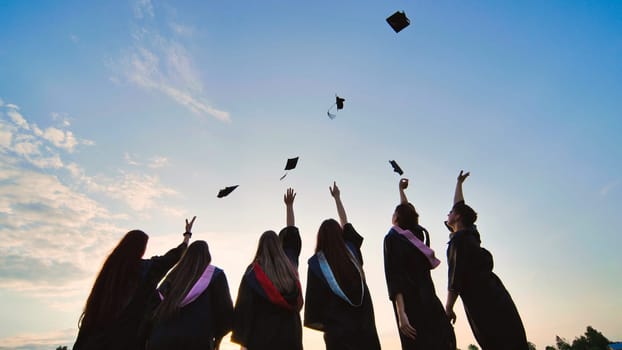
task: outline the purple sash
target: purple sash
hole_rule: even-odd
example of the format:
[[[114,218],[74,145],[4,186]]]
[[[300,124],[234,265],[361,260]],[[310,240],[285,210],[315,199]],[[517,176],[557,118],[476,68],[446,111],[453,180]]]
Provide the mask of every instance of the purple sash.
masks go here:
[[[436,268],[440,264],[440,260],[435,257],[435,252],[418,238],[409,230],[404,230],[396,225],[391,228],[395,231],[409,240],[408,241],[412,244],[427,258],[430,263],[432,269]]]
[[[180,307],[183,307],[189,304],[195,300],[206,290],[210,283],[213,276],[216,267],[210,264],[206,268],[201,276],[193,286],[186,296],[180,304]],[[160,299],[163,300],[164,296],[159,292]]]

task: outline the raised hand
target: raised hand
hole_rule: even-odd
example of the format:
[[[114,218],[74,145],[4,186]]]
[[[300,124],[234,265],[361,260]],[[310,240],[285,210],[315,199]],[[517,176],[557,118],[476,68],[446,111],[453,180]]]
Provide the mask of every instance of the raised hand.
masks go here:
[[[296,194],[292,188],[288,188],[284,196],[284,203],[287,205],[292,205],[296,196]]]
[[[459,175],[457,179],[458,183],[462,184],[470,174],[470,172],[467,172],[463,174],[463,170],[461,170]]]
[[[189,223],[187,218],[186,217],[185,224],[185,232],[187,233],[191,233],[192,231],[192,227],[194,222],[196,218],[196,216],[195,215]]]
[[[329,189],[332,197],[334,197],[336,199],[340,197],[340,191],[336,184],[336,182],[334,182],[332,189],[329,185]]]
[[[288,188],[284,196],[284,200],[286,207],[286,225],[289,226],[295,226],[295,221],[293,205],[294,200],[296,196],[296,194],[292,188]]]
[[[407,178],[401,178],[399,182],[400,204],[401,203],[403,204],[408,203],[408,200],[404,190],[408,187],[409,181]]]
[[[329,189],[332,196],[334,198],[337,209],[338,214],[340,221],[341,226],[343,227],[348,223],[347,216],[340,197],[340,191],[338,187],[334,181],[332,188],[329,185]]]
[[[404,190],[404,189],[408,188],[409,180],[410,179],[405,178],[401,178],[399,182],[399,188],[400,190]]]

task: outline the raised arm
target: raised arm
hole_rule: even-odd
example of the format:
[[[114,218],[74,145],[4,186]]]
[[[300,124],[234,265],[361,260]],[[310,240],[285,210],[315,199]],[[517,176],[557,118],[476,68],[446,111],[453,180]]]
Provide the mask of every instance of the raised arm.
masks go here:
[[[295,221],[293,205],[296,194],[292,188],[288,188],[284,196],[284,200],[286,207],[286,226],[295,226]]]
[[[346,225],[348,222],[345,210],[342,203],[340,196],[340,191],[336,184],[336,182],[334,182],[333,187],[329,187],[330,192],[334,199],[336,204],[337,210],[339,217],[340,223],[342,227]]]
[[[463,174],[463,170],[461,170],[459,176],[458,176],[454,195],[454,199],[453,203],[455,204],[461,201],[464,201],[463,191],[462,188],[462,184],[470,174],[471,173],[467,172]]]
[[[192,226],[196,218],[196,215],[190,222],[186,218],[185,230],[183,237],[183,242],[175,248],[171,249],[165,254],[162,256],[154,256],[150,258],[152,264],[149,270],[149,279],[154,281],[156,283],[161,280],[164,276],[180,259],[187,248],[190,238],[192,235]]]
[[[401,178],[399,182],[399,183],[400,203],[403,204],[408,203],[408,200],[404,190],[408,187],[409,181],[407,178]]]

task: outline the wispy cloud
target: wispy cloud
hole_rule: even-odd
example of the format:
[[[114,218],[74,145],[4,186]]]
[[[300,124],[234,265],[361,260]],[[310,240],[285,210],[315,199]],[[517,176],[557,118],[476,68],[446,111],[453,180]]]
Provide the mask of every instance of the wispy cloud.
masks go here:
[[[152,169],[162,168],[168,166],[170,162],[167,157],[159,156],[154,156],[150,158],[144,163],[138,160],[136,155],[133,155],[126,152],[124,155],[125,160],[128,165],[137,166],[145,166]]]
[[[134,4],[134,13],[135,17],[140,19],[146,17],[154,17],[154,10],[153,5],[150,0],[137,0]]]
[[[71,124],[70,119],[67,113],[52,112],[51,115],[52,119],[56,121],[60,121],[64,127],[69,127]]]
[[[95,201],[63,184],[54,176],[18,167],[14,162],[5,162],[4,155],[0,159],[0,190],[3,194],[0,199],[0,234],[3,238],[0,242],[0,288],[21,292],[44,300],[49,303],[75,303],[75,297],[84,287],[95,268],[91,260],[93,256],[103,256],[117,238],[122,229],[113,224],[116,217]]]
[[[156,157],[151,158],[149,163],[148,166],[148,167],[153,168],[160,168],[165,167],[169,165],[169,161],[168,158],[160,156],[156,156]]]
[[[28,124],[22,115],[19,113],[17,108],[13,108],[13,106],[18,107],[14,105],[11,106],[7,105],[8,108],[9,106],[9,110],[7,111],[7,115],[12,119],[15,124],[22,128],[26,130],[29,130],[30,128]]]
[[[166,37],[161,34],[154,25],[155,13],[153,5],[149,0],[140,0],[135,2],[134,13],[140,28],[133,33],[134,46],[126,50],[124,54],[117,63],[112,64],[127,81],[144,89],[158,91],[197,115],[214,117],[222,121],[230,121],[230,116],[228,112],[216,108],[210,104],[205,96],[204,88],[198,71],[195,66],[191,55],[183,44],[174,37]],[[176,23],[169,23],[174,35],[188,37],[192,36],[192,29],[182,24]],[[113,77],[112,81],[117,81],[117,77]]]
[[[58,159],[57,152],[48,146],[54,146],[54,148],[69,152],[73,152],[78,145],[93,145],[94,141],[76,138],[72,131],[67,129],[70,124],[69,120],[66,116],[61,118],[59,127],[52,126],[42,129],[34,123],[29,123],[26,119],[19,111],[19,107],[13,104],[6,104],[0,113],[6,113],[8,120],[4,118],[0,119],[0,144],[4,149],[4,151],[12,151],[23,155],[26,154],[30,156],[29,160],[33,164],[42,167],[49,167],[59,168],[58,161],[49,162],[50,159]],[[58,120],[61,116],[57,114],[52,114],[53,120]]]
[[[122,200],[132,209],[138,211],[154,208],[158,202],[158,199],[177,194],[176,191],[161,184],[159,178],[154,175],[121,172],[120,176],[112,179],[99,178],[97,187],[91,187],[92,190],[102,192],[111,197]]]
[[[81,299],[76,297],[87,288],[97,268],[93,263],[93,256],[103,257],[125,231],[119,224],[127,220],[128,214],[118,214],[97,200],[95,194],[126,204],[129,209],[139,213],[148,209],[154,209],[164,214],[181,212],[159,202],[169,196],[176,195],[176,191],[162,184],[157,175],[136,171],[128,172],[121,169],[111,175],[106,174],[88,175],[86,170],[77,162],[62,160],[78,147],[95,144],[76,137],[68,128],[67,117],[55,118],[61,125],[57,127],[40,128],[18,112],[18,108],[3,103],[0,110],[0,216],[0,288],[16,291],[45,300],[48,305],[61,308],[82,303]],[[148,160],[144,169],[149,169],[150,165],[162,166],[168,161],[163,157],[153,157]]]

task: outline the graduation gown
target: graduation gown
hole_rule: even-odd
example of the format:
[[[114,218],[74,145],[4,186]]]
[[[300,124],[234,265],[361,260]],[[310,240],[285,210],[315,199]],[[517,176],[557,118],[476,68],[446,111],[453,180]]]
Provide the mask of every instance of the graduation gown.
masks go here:
[[[389,296],[393,304],[395,316],[397,323],[397,311],[395,300],[397,294],[402,294],[406,313],[410,323],[417,331],[416,339],[408,338],[399,331],[402,349],[417,350],[456,350],[456,342],[454,331],[446,315],[443,305],[436,295],[430,271],[432,267],[430,262],[423,253],[404,236],[392,228],[384,238],[384,260],[385,274]]]
[[[212,350],[231,329],[233,314],[233,305],[225,273],[220,268],[215,268],[210,282],[206,289],[193,301],[186,305],[181,307],[178,314],[168,319],[156,322],[153,326],[147,344],[146,350],[174,350],[178,349],[197,350]],[[160,287],[165,298],[167,285]]]
[[[249,350],[278,349],[287,350],[302,350],[302,325],[300,317],[300,312],[302,305],[302,293],[299,283],[297,289],[285,294],[280,294],[258,265],[252,264],[247,269],[241,281],[235,306],[232,341],[246,347]],[[283,248],[293,265],[297,267],[297,263],[300,252],[301,244],[300,235],[297,228],[292,225],[281,231]]]
[[[362,302],[360,306],[353,306],[333,292],[322,272],[317,253],[308,260],[308,276],[305,300],[304,326],[324,332],[324,338],[327,350],[380,350],[380,344],[376,328],[372,302],[366,282],[362,283],[364,293]],[[344,226],[343,233],[344,239],[362,268],[363,261],[360,249],[363,239],[356,231],[350,223]],[[358,304],[360,298],[353,302]]]
[[[483,350],[524,350],[528,349],[525,331],[518,311],[510,295],[499,278],[493,272],[493,258],[491,253],[480,246],[480,236],[475,226],[471,228],[455,232],[451,236],[447,252],[449,268],[448,288],[461,297],[467,317],[474,335]]]
[[[117,350],[144,349],[144,345],[147,334],[142,326],[145,314],[151,314],[155,305],[153,303],[157,285],[165,275],[180,259],[187,245],[183,243],[177,247],[170,250],[163,256],[157,256],[141,261],[141,280],[133,296],[119,318],[110,324],[96,329],[87,329],[81,326],[73,350],[100,350],[113,349]]]

